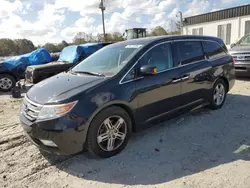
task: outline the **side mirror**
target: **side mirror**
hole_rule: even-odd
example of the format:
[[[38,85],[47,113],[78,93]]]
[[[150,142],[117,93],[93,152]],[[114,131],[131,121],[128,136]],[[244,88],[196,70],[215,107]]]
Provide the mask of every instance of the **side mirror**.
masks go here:
[[[157,72],[157,68],[155,66],[149,65],[145,65],[141,67],[140,70],[141,75],[155,75]]]
[[[233,42],[230,46],[230,48],[232,48],[237,45],[234,43]]]

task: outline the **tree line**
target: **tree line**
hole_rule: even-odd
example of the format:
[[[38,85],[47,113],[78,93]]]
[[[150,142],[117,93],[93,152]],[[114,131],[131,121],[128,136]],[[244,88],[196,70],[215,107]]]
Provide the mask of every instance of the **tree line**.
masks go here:
[[[63,40],[63,41],[57,44],[51,43],[49,42],[43,45],[41,45],[35,46],[32,41],[31,41],[27,39],[17,39],[13,40],[6,38],[0,39],[0,56],[10,56],[19,55],[23,54],[28,53],[38,48],[42,47],[46,49],[50,52],[53,53],[62,51],[63,48],[70,45],[77,45],[86,43],[91,42],[99,42],[104,40],[104,36],[103,34],[99,34],[96,36],[92,36],[92,34],[87,34],[83,32],[80,32],[76,34],[76,35],[73,39],[72,43],[67,43],[67,42]],[[169,35],[180,34],[180,29],[178,22],[176,24],[176,30],[171,32],[167,32],[163,27],[159,26],[158,26],[151,31],[152,32],[147,33],[147,36],[152,36]],[[106,34],[106,41],[111,42],[116,42],[125,40],[122,33],[117,32],[113,32],[115,33],[110,33]]]

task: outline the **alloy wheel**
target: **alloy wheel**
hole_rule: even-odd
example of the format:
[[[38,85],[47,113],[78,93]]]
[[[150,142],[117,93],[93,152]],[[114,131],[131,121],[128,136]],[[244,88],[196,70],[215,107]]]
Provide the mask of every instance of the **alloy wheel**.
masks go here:
[[[214,94],[213,98],[216,105],[218,106],[222,104],[224,100],[225,96],[225,88],[223,84],[221,83],[220,83],[215,87]]]
[[[120,147],[124,141],[127,135],[127,126],[125,121],[122,117],[118,116],[111,116],[103,121],[103,122],[99,128],[97,136],[97,142],[101,149],[108,152],[113,151]]]
[[[6,77],[2,78],[0,80],[0,88],[6,90],[12,87],[12,83],[13,84],[11,79]]]

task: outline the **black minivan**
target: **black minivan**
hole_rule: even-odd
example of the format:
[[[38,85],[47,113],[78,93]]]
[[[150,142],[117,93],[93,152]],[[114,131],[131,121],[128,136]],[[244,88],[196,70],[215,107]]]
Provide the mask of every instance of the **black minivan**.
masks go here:
[[[92,153],[101,157],[111,157],[122,151],[127,144],[131,132],[137,132],[176,114],[181,114],[200,107],[208,105],[212,109],[218,109],[223,106],[227,93],[233,86],[235,81],[234,62],[222,40],[218,38],[205,36],[162,36],[130,40],[109,45],[90,56],[68,71],[59,74],[34,85],[27,93],[21,108],[20,119],[27,137],[39,148],[51,153],[66,155],[77,153],[86,148]]]

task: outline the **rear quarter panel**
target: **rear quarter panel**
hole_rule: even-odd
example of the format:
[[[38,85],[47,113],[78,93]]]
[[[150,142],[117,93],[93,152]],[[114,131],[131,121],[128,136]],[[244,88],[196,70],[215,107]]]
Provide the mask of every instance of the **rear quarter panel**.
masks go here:
[[[229,90],[233,87],[235,80],[235,72],[233,62],[233,58],[229,55],[227,55],[223,57],[215,60],[211,61],[213,67],[212,69],[211,76],[211,80],[214,84],[218,78],[225,78],[227,81],[228,86],[228,90]]]

